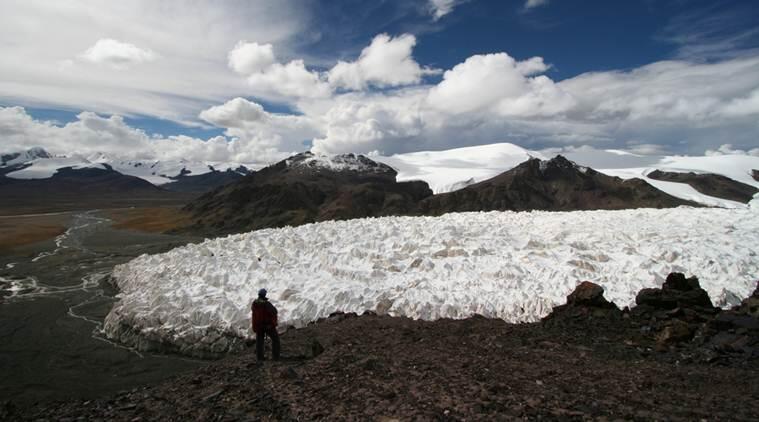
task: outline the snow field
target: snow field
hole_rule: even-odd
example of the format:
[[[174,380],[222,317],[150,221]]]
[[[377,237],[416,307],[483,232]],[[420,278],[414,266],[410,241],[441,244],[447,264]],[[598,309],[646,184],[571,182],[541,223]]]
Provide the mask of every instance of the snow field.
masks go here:
[[[115,268],[113,276],[120,290],[119,300],[105,320],[104,331],[116,339],[125,325],[135,332],[183,344],[198,342],[210,332],[242,337],[251,336],[249,304],[262,286],[279,310],[280,324],[300,326],[336,311],[361,313],[366,310],[418,319],[463,318],[477,314],[513,322],[534,321],[548,314],[554,305],[560,305],[579,282],[587,279],[604,286],[606,297],[620,306],[632,306],[640,288],[660,286],[669,272],[678,271],[697,276],[716,304],[725,306],[751,293],[759,276],[759,213],[748,209],[695,209],[683,207],[663,210],[645,209],[620,211],[455,213],[437,217],[391,217],[312,224],[293,228],[268,229],[187,245],[159,255],[144,255]]]

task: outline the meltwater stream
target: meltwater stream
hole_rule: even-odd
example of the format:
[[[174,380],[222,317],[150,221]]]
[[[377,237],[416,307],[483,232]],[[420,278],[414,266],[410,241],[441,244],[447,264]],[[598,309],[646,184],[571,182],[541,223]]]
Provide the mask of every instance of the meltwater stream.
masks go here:
[[[173,374],[199,366],[204,363],[176,357],[145,355],[110,341],[101,334],[102,322],[114,302],[116,293],[107,282],[113,267],[143,253],[156,253],[191,240],[175,236],[149,234],[112,229],[109,220],[95,211],[73,214],[66,231],[52,241],[14,256],[0,256],[0,387],[0,398],[20,403],[73,398],[85,398],[161,380]]]

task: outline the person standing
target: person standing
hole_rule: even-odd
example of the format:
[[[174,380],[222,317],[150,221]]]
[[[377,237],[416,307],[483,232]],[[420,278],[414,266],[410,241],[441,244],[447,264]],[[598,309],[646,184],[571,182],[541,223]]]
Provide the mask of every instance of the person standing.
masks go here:
[[[257,358],[260,362],[265,359],[264,352],[265,336],[269,336],[272,341],[272,355],[274,360],[278,360],[280,356],[280,342],[277,330],[277,308],[266,298],[267,290],[262,288],[258,293],[258,298],[254,300],[251,306],[252,316],[252,328],[256,336],[256,350]]]

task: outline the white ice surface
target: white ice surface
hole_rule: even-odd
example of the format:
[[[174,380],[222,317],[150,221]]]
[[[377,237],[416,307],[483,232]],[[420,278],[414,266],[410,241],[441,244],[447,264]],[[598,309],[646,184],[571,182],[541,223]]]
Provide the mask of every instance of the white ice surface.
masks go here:
[[[268,229],[187,245],[159,255],[144,255],[115,268],[113,276],[121,291],[119,300],[105,320],[106,333],[116,335],[120,323],[170,339],[195,339],[209,328],[241,336],[249,336],[249,305],[259,288],[264,287],[279,310],[281,325],[302,325],[336,311],[361,312],[366,310],[429,320],[445,317],[460,318],[480,314],[513,322],[537,320],[562,302],[580,281],[589,280],[604,286],[606,297],[621,306],[631,306],[640,288],[659,286],[671,270],[696,275],[715,302],[724,306],[725,298],[748,296],[759,278],[759,214],[757,209],[696,209],[684,207],[663,210],[645,209],[620,211],[451,213],[440,217],[392,217],[319,223],[292,228]]]
[[[442,151],[427,151],[393,155],[388,157],[380,156],[371,156],[372,159],[389,165],[398,171],[397,181],[421,180],[426,181],[435,194],[453,191],[493,177],[516,166],[533,157],[543,159],[547,158],[536,151],[530,151],[510,143],[499,143],[487,145],[461,148]]]

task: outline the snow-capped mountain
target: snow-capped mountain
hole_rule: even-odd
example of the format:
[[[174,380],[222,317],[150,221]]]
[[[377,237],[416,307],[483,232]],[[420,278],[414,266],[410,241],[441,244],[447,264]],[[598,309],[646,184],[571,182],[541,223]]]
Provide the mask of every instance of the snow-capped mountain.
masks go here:
[[[376,162],[362,155],[348,154],[328,157],[307,152],[298,154],[256,172],[250,176],[203,195],[187,205],[184,209],[191,213],[195,222],[193,229],[205,234],[237,233],[248,230],[289,225],[297,225],[320,221],[391,215],[406,215],[414,212],[419,201],[433,194],[425,183],[420,181],[397,182],[395,171],[390,166]]]
[[[580,165],[590,167],[601,173],[625,179],[640,178],[660,191],[675,197],[709,206],[736,208],[746,208],[745,195],[755,195],[759,182],[753,175],[759,173],[759,157],[744,155],[725,155],[700,157],[641,155],[623,151],[579,148],[564,153],[568,159]],[[426,151],[388,156],[374,155],[368,157],[351,154],[332,156],[304,153],[289,158],[285,164],[295,169],[293,173],[314,171],[349,172],[380,175],[392,175],[397,182],[424,181],[437,194],[455,191],[492,178],[533,158],[544,160],[553,155],[546,152],[528,150],[508,142],[440,151]],[[188,192],[202,192],[235,181],[252,172],[252,166],[239,163],[139,160],[130,160],[99,153],[85,157],[77,155],[53,156],[39,147],[26,151],[0,155],[0,176],[16,179],[44,179],[50,177],[62,168],[84,169],[89,168],[111,169],[125,175],[135,176],[166,189]],[[660,177],[661,173],[693,173],[699,177]],[[742,196],[719,193],[720,189],[748,192]],[[719,175],[729,179],[704,181],[711,174]],[[737,186],[728,186],[731,181],[735,181]]]
[[[436,195],[426,199],[419,204],[420,212],[427,215],[438,215],[450,212],[475,211],[516,211],[539,210],[566,211],[610,209],[649,208],[666,208],[695,204],[667,194],[639,179],[625,180],[600,173],[591,168],[579,165],[559,155],[549,160],[531,159],[497,176],[455,191]]]
[[[660,190],[672,196],[706,205],[733,208],[746,207],[746,204],[705,194],[686,183],[677,183],[649,178],[648,174],[656,170],[667,172],[709,174],[722,175],[738,182],[759,188],[759,181],[753,177],[753,172],[759,173],[759,157],[744,155],[690,156],[643,155],[617,150],[602,150],[590,148],[581,148],[561,153],[568,159],[580,165],[590,167],[602,173],[624,179],[640,178]],[[436,194],[450,192],[496,176],[532,158],[546,159],[551,153],[528,150],[508,142],[440,151],[428,151],[386,156],[370,156],[374,160],[388,164],[398,171],[398,180],[422,180],[428,183]]]
[[[61,168],[101,168],[114,170],[122,174],[141,178],[157,186],[168,184],[186,176],[197,176],[209,173],[230,171],[243,176],[250,172],[250,167],[242,163],[210,162],[193,162],[185,160],[167,161],[145,160],[133,160],[107,155],[103,153],[96,153],[86,157],[78,154],[73,154],[66,156],[53,156],[41,148],[36,147],[26,151],[2,155],[2,162],[0,166],[11,170],[4,173],[8,177],[18,179],[43,179],[51,177]]]
[[[213,162],[194,162],[185,160],[167,161],[125,159],[100,153],[92,154],[86,157],[81,155],[53,156],[41,148],[33,148],[27,151],[2,155],[3,163],[0,167],[0,177],[16,180],[49,180],[64,169],[98,169],[112,171],[125,176],[136,177],[166,190],[190,193],[202,193],[222,185],[238,180],[252,172],[249,166],[239,163]],[[85,183],[91,179],[83,178],[81,182]]]
[[[34,147],[25,151],[6,154],[0,154],[0,167],[3,167],[21,164],[40,158],[53,158],[42,148],[38,147]]]

